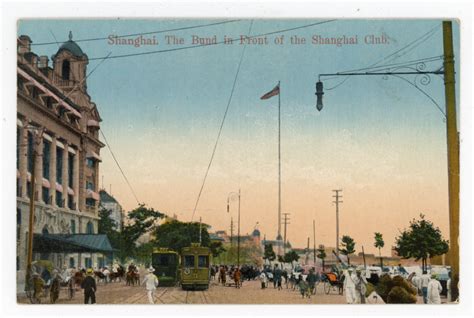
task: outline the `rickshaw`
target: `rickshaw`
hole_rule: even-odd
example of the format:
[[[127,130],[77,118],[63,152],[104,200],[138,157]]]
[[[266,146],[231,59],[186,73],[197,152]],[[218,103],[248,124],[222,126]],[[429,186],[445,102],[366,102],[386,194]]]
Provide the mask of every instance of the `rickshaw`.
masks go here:
[[[343,284],[344,278],[338,275],[337,273],[333,272],[329,272],[327,273],[323,273],[322,276],[322,281],[324,289],[325,294],[330,294],[332,290],[333,291],[337,291],[339,295],[343,295]]]

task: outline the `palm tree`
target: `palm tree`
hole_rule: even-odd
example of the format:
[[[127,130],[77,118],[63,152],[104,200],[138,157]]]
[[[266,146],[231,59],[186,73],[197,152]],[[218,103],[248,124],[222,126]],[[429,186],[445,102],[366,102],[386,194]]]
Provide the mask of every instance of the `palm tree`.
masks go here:
[[[381,247],[382,249],[384,247],[384,243],[383,236],[381,233],[377,232],[374,233],[375,237],[374,236],[375,241],[374,245],[379,251],[380,263],[382,270],[383,268],[383,262],[381,254]]]
[[[355,252],[355,243],[353,239],[349,236],[347,235],[343,235],[341,241],[341,247],[340,251],[342,254],[347,256],[348,265],[350,265],[350,262],[349,255]]]

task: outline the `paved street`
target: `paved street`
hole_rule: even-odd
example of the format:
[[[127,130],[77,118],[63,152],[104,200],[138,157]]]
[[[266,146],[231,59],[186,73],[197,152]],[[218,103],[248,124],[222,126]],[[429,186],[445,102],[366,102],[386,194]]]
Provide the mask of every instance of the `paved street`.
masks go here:
[[[178,287],[168,287],[158,288],[156,292],[156,304],[326,304],[330,303],[335,304],[345,304],[345,297],[336,294],[335,292],[329,295],[323,293],[322,286],[318,286],[317,295],[309,299],[303,299],[298,291],[284,288],[281,292],[272,287],[262,290],[258,281],[246,281],[240,289],[233,287],[225,287],[214,281],[208,291],[185,291]],[[125,283],[108,283],[110,284],[99,283],[98,290],[96,296],[98,304],[147,304],[148,300],[144,286],[126,286]],[[59,304],[79,304],[83,302],[83,295],[82,291],[77,292],[72,300],[67,299],[65,290],[61,290]],[[24,303],[28,302],[26,297],[19,297],[17,302]]]

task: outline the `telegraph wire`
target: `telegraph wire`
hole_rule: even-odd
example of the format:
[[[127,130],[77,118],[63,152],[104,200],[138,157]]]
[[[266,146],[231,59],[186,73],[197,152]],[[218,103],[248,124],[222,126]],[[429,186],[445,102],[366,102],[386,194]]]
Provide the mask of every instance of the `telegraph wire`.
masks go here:
[[[239,41],[241,38],[234,38],[221,41],[215,43],[194,45],[180,47],[167,49],[144,52],[138,53],[134,53],[119,55],[108,56],[88,58],[89,61],[106,59],[106,58],[110,59],[123,58],[138,56],[165,53],[176,51],[198,48],[208,46],[218,45],[226,43],[229,41]],[[314,26],[332,22],[337,21],[336,19],[331,19],[333,20],[328,20],[310,24],[300,26],[286,29],[278,30],[260,34],[249,36],[245,39],[251,39],[264,36],[288,32],[300,29],[308,28]],[[17,63],[20,65],[31,65],[31,63]],[[75,63],[75,61],[71,61],[71,63]]]
[[[120,58],[124,58],[129,57],[146,55],[170,52],[196,48],[207,46],[218,45],[226,43],[240,40],[240,38],[233,38],[225,41],[220,41],[215,43],[194,45],[168,49],[137,53],[126,54],[120,55],[110,56],[109,59]],[[264,36],[282,33],[310,27],[336,21],[336,19],[331,19],[333,20],[328,20],[320,22],[299,26],[297,27],[274,31],[250,36],[249,34],[246,39],[251,39]],[[100,60],[106,57],[97,57],[95,58],[90,58],[89,61],[94,60]]]
[[[236,73],[233,82],[230,94],[224,114],[218,132],[216,140],[210,159],[209,163],[206,170],[200,190],[198,194],[192,216],[190,221],[193,221],[194,216],[201,196],[203,191],[208,174],[213,161],[220,138],[226,118],[229,110],[235,89],[238,77],[247,45],[244,45],[240,58]],[[253,25],[253,21],[252,19],[249,27],[248,34],[250,34]]]
[[[155,31],[136,33],[131,34],[121,35],[114,36],[114,38],[120,38],[137,36],[142,35],[146,35],[163,33],[175,31],[179,31],[193,29],[201,28],[218,25],[237,22],[241,21],[243,20],[230,20],[226,21],[223,21],[211,23],[184,27],[169,29]],[[74,42],[86,42],[93,41],[106,40],[110,37],[98,37],[96,38],[90,38],[74,40]],[[43,46],[55,44],[59,42],[54,42],[31,43],[31,46]]]
[[[105,143],[107,146],[111,154],[113,159],[117,165],[120,171],[129,187],[138,205],[140,205],[140,201],[139,201],[135,192],[132,186],[124,172],[119,163],[107,140],[104,133],[102,129],[100,129],[101,134],[104,139]]]

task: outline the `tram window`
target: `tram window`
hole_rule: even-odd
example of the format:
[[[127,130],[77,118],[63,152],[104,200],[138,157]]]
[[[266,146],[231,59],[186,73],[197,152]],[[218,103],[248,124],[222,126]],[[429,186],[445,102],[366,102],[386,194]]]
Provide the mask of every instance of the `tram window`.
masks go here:
[[[194,267],[194,256],[192,255],[185,255],[184,258],[184,267]]]
[[[208,256],[203,255],[199,255],[201,256],[198,256],[198,267],[208,267],[209,265],[208,259],[209,260]]]

